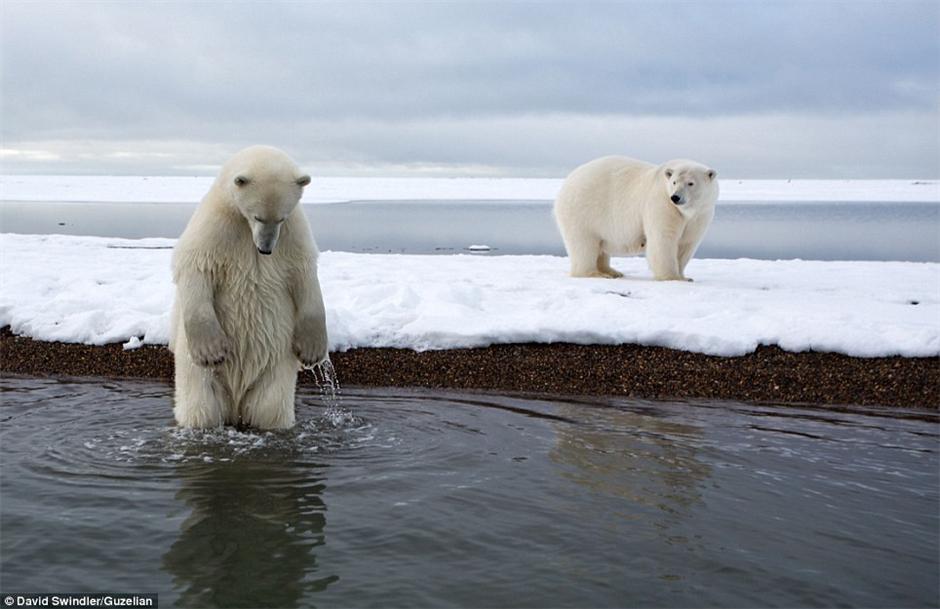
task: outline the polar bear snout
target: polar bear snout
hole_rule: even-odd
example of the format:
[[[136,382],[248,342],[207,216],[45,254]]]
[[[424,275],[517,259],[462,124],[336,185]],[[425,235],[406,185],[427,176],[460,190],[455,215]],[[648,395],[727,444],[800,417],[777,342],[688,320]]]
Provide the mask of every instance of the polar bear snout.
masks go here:
[[[677,205],[681,205],[683,202],[681,196],[677,194],[673,194],[670,198],[670,199],[673,203]]]
[[[259,253],[263,255],[271,255],[278,241],[281,226],[281,222],[273,223],[266,223],[255,220],[250,222],[253,241]]]

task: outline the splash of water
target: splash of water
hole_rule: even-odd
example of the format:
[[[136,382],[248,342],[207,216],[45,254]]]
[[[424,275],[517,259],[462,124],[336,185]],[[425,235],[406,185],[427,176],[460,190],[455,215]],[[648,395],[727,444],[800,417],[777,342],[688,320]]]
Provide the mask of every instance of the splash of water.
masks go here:
[[[339,403],[340,386],[336,372],[331,360],[328,357],[316,364],[309,366],[304,366],[304,369],[310,371],[313,377],[315,383],[319,389],[324,403],[331,407]]]
[[[305,366],[304,369],[310,371],[321,395],[321,399],[327,407],[324,417],[336,427],[346,423],[353,416],[348,410],[342,407],[341,400],[341,387],[334,366],[328,357],[312,366]]]

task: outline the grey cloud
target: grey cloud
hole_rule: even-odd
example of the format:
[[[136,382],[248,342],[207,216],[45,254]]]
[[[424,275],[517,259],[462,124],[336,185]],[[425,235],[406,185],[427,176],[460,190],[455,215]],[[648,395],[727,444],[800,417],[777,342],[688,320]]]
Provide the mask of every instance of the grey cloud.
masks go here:
[[[551,114],[453,119],[447,118],[395,121],[351,119],[308,121],[288,126],[249,129],[240,140],[222,142],[222,136],[201,140],[23,141],[24,154],[3,161],[9,172],[153,174],[212,174],[236,149],[260,140],[285,148],[306,170],[318,175],[355,174],[511,175],[558,177],[588,159],[607,154],[625,154],[657,162],[686,156],[713,165],[727,178],[814,178],[825,177],[887,178],[935,178],[940,156],[935,134],[940,130],[940,119],[935,114],[900,112],[851,117],[774,115],[711,117],[679,117]]]
[[[911,113],[927,121],[938,112],[940,68],[940,7],[934,2],[870,3],[866,2],[554,3],[377,3],[371,4],[244,3],[5,3],[0,21],[3,145],[77,140],[111,142],[192,141],[214,146],[277,140],[297,141],[310,158],[361,159],[378,163],[478,163],[554,171],[583,148],[576,137],[557,138],[552,126],[586,116],[609,117],[608,126],[653,117],[723,124],[764,116],[768,130],[779,115],[826,117],[831,130],[853,118],[868,116],[869,140],[893,123],[880,117]],[[477,142],[473,132],[455,141],[440,134],[469,124],[507,127],[477,130],[500,138],[493,142]],[[532,138],[571,148],[550,158],[512,134],[515,128]],[[542,134],[525,131],[536,122],[549,130]],[[652,141],[634,143],[638,148],[653,147]],[[595,142],[612,140],[597,132]]]

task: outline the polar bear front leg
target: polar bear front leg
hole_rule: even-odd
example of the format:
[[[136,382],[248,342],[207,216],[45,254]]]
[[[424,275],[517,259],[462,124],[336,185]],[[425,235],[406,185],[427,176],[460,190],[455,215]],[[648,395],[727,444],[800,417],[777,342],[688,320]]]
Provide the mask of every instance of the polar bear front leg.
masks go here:
[[[660,281],[675,280],[686,280],[680,269],[678,257],[678,241],[669,235],[649,235],[646,247],[647,260],[656,280]]]
[[[198,272],[191,271],[181,273],[177,278],[177,297],[173,318],[175,381],[174,417],[181,427],[210,428],[221,426],[232,406],[228,392],[219,379],[217,369],[212,367],[222,363],[230,353],[230,343],[222,330],[214,310],[211,284],[206,276]]]
[[[181,320],[192,361],[199,366],[216,366],[224,362],[231,352],[231,342],[225,334],[215,312],[213,291],[209,278],[203,273],[196,271],[188,271],[180,274],[177,280],[177,295],[179,302]]]
[[[328,356],[328,340],[325,309],[315,267],[308,271],[298,271],[292,279],[291,295],[294,301],[296,316],[292,342],[293,353],[304,366],[313,366],[325,360]]]
[[[714,214],[714,210],[708,210],[695,218],[685,229],[679,242],[678,255],[679,271],[684,277],[684,272],[686,267],[694,255],[704,236],[706,231],[712,220]]]
[[[678,252],[678,265],[680,274],[684,277],[684,270],[693,256],[699,243],[684,242],[679,245]],[[689,278],[685,279],[689,281],[693,280]]]

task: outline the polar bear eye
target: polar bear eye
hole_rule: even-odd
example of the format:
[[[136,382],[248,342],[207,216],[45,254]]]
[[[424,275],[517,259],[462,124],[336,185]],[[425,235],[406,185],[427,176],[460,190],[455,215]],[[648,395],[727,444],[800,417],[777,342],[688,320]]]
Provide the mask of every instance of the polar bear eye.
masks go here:
[[[694,182],[688,182],[687,186],[688,185],[690,187],[694,186]]]

